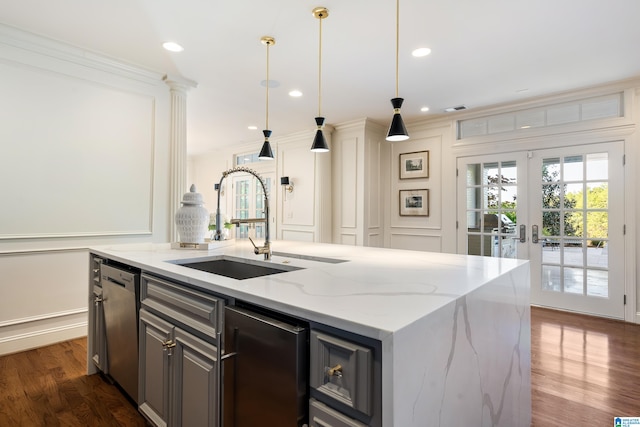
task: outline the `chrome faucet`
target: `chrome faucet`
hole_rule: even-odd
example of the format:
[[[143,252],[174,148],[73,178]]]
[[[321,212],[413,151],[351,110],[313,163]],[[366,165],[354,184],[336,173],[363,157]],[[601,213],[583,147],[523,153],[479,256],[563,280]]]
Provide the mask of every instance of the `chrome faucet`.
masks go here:
[[[264,192],[265,204],[264,214],[265,230],[265,241],[264,246],[257,246],[249,236],[249,239],[254,247],[254,253],[257,255],[264,254],[264,260],[270,260],[271,256],[269,224],[269,201],[267,189],[263,178],[257,174],[257,172],[249,168],[240,166],[241,167],[236,167],[223,172],[219,183],[218,188],[222,188],[222,182],[228,175],[239,172],[252,174],[260,183]],[[214,236],[214,240],[222,240],[222,224],[220,208],[220,192],[218,190],[216,216],[216,232]],[[232,222],[237,222],[241,223],[244,220],[232,220]],[[256,222],[256,220],[245,220],[248,222]]]

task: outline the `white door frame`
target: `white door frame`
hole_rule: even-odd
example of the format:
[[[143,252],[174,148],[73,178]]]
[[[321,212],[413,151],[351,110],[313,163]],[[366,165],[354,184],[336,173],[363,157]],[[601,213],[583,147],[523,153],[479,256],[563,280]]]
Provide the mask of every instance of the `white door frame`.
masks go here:
[[[634,144],[640,143],[640,139],[633,134],[633,129],[626,127],[602,131],[584,132],[578,132],[570,134],[551,134],[521,139],[494,141],[483,141],[476,144],[467,143],[458,145],[452,148],[452,154],[454,158],[454,164],[457,164],[457,159],[463,157],[480,156],[488,154],[501,154],[517,151],[526,152],[532,150],[570,146],[586,145],[614,141],[623,141],[625,156],[627,163],[636,159],[640,154]],[[635,223],[639,206],[635,192],[640,190],[640,183],[635,183],[637,175],[634,169],[626,165],[624,172],[625,189],[624,194],[624,221],[626,232],[624,237],[625,257],[624,277],[626,301],[624,308],[624,320],[640,324],[640,314],[637,309],[640,305],[637,300],[638,296],[636,280],[638,261],[636,257],[637,250],[636,245],[638,229]],[[456,210],[466,209],[466,205],[460,205],[458,196]],[[464,228],[461,224],[458,228],[458,234],[464,233]],[[464,249],[458,245],[457,253],[464,253]],[[459,242],[457,235],[455,240]]]

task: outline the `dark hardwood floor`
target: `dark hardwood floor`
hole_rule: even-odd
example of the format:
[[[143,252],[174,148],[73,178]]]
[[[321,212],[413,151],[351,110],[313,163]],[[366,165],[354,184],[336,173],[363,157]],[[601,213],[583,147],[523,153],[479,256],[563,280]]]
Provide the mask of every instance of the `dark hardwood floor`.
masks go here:
[[[0,357],[0,426],[7,427],[42,427],[133,426],[147,426],[145,420],[117,388],[109,383],[100,375],[86,376],[86,337],[11,355]]]
[[[532,307],[532,402],[533,412],[532,427],[612,426],[614,416],[640,416],[640,326],[621,322]],[[133,405],[112,385],[99,375],[86,376],[86,339],[83,338],[11,355],[0,357],[0,426],[24,427],[49,426],[145,426],[146,422]]]

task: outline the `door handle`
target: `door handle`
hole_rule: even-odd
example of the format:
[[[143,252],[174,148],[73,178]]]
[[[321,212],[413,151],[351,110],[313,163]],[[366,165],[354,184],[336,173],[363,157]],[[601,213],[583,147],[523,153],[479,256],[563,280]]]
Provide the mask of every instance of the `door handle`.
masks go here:
[[[526,225],[520,225],[520,235],[519,239],[520,243],[526,243]]]
[[[532,243],[536,243],[535,244],[539,243],[538,225],[533,225],[532,228]]]

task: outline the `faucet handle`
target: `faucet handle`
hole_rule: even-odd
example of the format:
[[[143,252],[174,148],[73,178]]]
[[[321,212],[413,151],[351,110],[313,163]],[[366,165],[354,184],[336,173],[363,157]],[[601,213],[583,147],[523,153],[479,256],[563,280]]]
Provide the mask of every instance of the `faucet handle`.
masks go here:
[[[251,238],[251,237],[247,236],[254,247],[254,253],[257,255],[261,254],[260,253],[260,249],[259,249]]]

